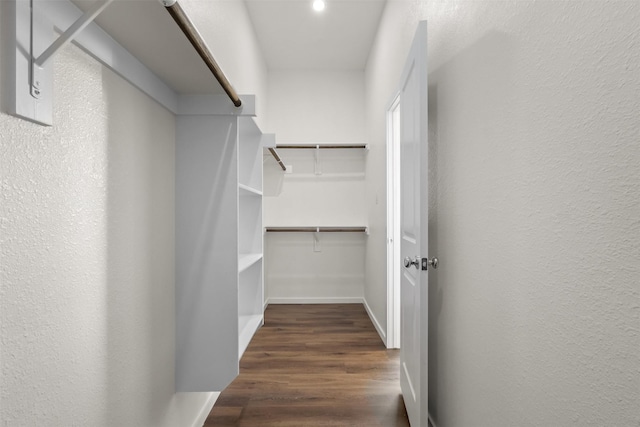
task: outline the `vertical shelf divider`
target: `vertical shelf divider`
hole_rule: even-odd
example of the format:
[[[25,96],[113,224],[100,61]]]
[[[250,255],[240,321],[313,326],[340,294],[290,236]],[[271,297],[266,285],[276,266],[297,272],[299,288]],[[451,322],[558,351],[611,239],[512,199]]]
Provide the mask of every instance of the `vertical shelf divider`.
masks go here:
[[[262,200],[262,147],[263,135],[252,117],[235,114],[178,114],[176,131],[176,392],[221,391],[239,374],[239,361],[254,335],[264,321],[264,282]]]

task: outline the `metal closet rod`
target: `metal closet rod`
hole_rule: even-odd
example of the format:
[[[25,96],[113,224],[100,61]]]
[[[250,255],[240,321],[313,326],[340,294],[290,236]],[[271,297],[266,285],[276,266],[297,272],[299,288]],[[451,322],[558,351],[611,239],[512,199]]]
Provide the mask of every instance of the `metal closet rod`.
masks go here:
[[[367,227],[338,227],[322,226],[318,227],[314,226],[307,226],[305,227],[266,227],[265,230],[267,232],[363,232],[367,233]]]
[[[275,159],[283,171],[286,171],[286,167],[279,156],[274,148],[269,147],[268,149],[271,154]]]
[[[202,59],[213,74],[233,103],[237,108],[242,105],[240,98],[215,60],[204,40],[179,4],[177,0],[160,0],[174,20],[183,32]]]
[[[281,149],[343,149],[348,149],[367,148],[367,144],[353,144],[349,145],[343,144],[335,145],[337,144],[317,144],[313,145],[309,144],[285,144],[281,145],[277,145],[276,148]]]

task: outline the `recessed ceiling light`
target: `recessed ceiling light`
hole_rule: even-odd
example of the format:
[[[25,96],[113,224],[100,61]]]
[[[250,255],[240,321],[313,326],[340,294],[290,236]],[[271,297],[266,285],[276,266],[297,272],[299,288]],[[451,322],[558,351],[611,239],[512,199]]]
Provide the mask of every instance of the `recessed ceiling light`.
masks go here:
[[[320,12],[324,10],[325,8],[325,1],[323,0],[314,0],[313,3],[313,9],[318,12]]]

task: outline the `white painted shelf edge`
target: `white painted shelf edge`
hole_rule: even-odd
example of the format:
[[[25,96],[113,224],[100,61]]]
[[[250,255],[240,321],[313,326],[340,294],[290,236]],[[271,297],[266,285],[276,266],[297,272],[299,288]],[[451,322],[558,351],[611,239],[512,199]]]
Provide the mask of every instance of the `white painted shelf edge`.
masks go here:
[[[326,142],[310,143],[289,143],[281,142],[274,147],[277,149],[360,149],[369,150],[369,144],[365,143],[355,143],[351,142],[333,143]]]
[[[337,179],[341,178],[345,179],[354,178],[365,178],[365,172],[323,172],[322,174],[308,173],[299,173],[291,172],[285,177],[288,179],[313,179],[317,180],[326,179]]]
[[[247,195],[262,196],[263,192],[254,188],[251,187],[240,183],[238,184],[240,192],[240,195]]]
[[[245,270],[263,258],[263,253],[253,253],[251,254],[239,254],[238,270],[241,272]]]
[[[264,226],[265,232],[363,232],[368,233],[369,230],[367,226],[352,226],[330,225],[319,226],[299,225],[277,226],[272,226],[268,225]]]
[[[349,225],[284,225],[286,226],[279,225],[268,225],[264,227],[265,233],[341,233],[364,233],[365,235],[369,235],[369,227],[360,225],[355,226]]]
[[[241,315],[238,320],[239,322],[239,355],[241,356],[244,352],[248,346],[251,340],[255,333],[263,323],[263,315]]]

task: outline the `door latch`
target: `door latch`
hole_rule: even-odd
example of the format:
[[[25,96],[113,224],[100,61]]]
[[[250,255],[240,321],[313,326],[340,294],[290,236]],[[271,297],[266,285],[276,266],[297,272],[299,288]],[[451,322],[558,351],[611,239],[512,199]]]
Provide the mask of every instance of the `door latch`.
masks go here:
[[[426,271],[427,271],[430,265],[433,269],[437,269],[438,265],[438,260],[435,256],[431,259],[427,258],[422,258],[421,261],[421,270]]]

